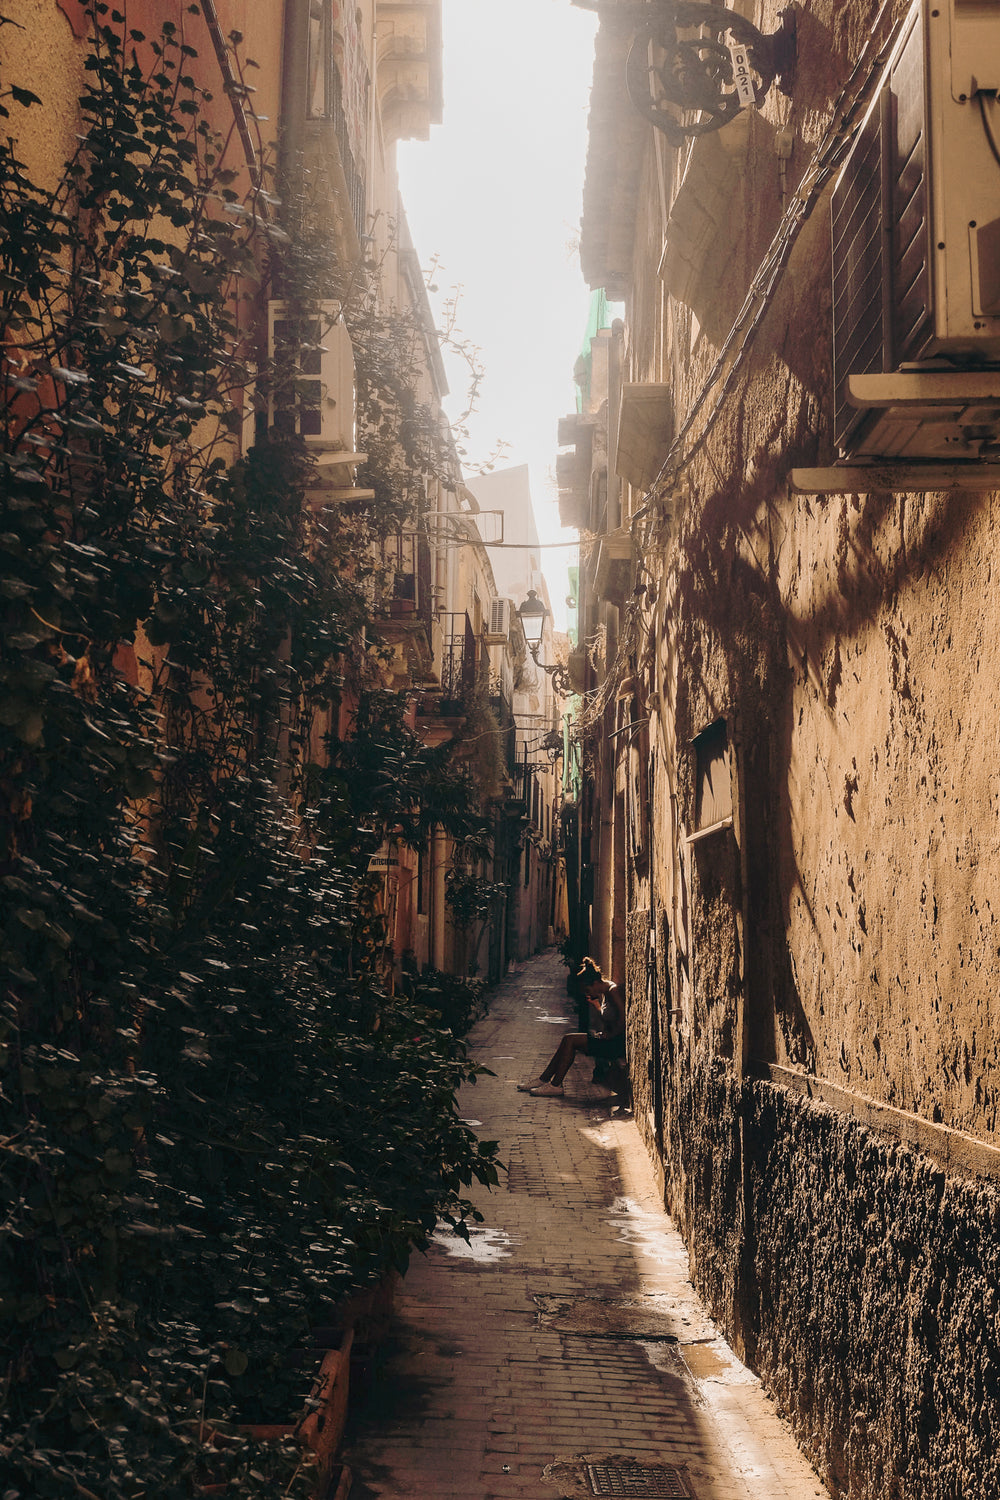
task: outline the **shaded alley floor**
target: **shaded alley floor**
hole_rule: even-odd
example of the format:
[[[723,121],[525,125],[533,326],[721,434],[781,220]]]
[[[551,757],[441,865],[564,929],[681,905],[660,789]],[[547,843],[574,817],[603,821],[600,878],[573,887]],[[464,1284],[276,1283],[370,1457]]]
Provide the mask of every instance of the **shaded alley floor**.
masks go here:
[[[495,1074],[462,1092],[462,1114],[482,1137],[499,1140],[509,1171],[497,1190],[472,1193],[485,1221],[466,1243],[440,1232],[426,1257],[415,1256],[397,1297],[393,1334],[367,1403],[355,1415],[344,1455],[353,1473],[352,1500],[502,1500],[602,1494],[693,1497],[697,1500],[813,1500],[827,1493],[759,1385],[719,1336],[688,1282],[686,1250],[661,1205],[650,1163],[632,1119],[590,1082],[592,1062],[582,1057],[567,1077],[565,1099],[536,1099],[516,1091],[515,1084],[535,1074],[573,1020],[565,993],[565,969],[554,950],[523,965],[492,993],[490,1012],[469,1038],[474,1056]],[[630,1459],[647,1471],[644,1477],[630,1471]]]

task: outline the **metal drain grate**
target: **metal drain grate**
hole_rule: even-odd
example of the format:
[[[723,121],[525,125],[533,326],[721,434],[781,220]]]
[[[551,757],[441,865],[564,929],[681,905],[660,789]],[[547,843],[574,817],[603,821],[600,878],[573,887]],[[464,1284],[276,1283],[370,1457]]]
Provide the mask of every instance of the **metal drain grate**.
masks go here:
[[[599,1496],[644,1497],[664,1497],[668,1500],[694,1500],[694,1495],[683,1472],[676,1467],[665,1465],[632,1465],[624,1466],[605,1463],[596,1463],[587,1465],[587,1473],[593,1494]]]

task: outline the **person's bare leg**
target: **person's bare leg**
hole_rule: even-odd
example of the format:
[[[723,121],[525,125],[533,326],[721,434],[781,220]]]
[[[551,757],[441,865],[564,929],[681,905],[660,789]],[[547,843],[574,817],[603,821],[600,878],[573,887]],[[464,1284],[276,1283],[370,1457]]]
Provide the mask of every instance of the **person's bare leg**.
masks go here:
[[[578,1054],[587,1051],[588,1039],[587,1033],[565,1033],[551,1059],[537,1078],[527,1083],[518,1085],[518,1089],[523,1092],[534,1093],[537,1088],[545,1088],[550,1085],[561,1090],[563,1080]]]
[[[543,1081],[560,1086],[579,1052],[586,1052],[588,1038],[586,1033],[566,1033],[550,1062],[540,1075]]]

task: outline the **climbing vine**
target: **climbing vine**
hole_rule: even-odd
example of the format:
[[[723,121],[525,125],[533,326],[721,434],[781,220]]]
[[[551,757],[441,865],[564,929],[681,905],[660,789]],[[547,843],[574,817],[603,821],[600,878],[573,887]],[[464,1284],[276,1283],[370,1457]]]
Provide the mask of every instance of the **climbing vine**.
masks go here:
[[[4,425],[0,458],[0,964],[0,1463],[6,1496],[190,1496],[202,1482],[238,1476],[241,1495],[306,1494],[311,1486],[294,1449],[205,1448],[204,1426],[287,1413],[300,1382],[289,1351],[340,1297],[424,1245],[440,1214],[461,1226],[471,1214],[463,1189],[496,1178],[493,1146],[477,1143],[455,1113],[454,1090],[475,1072],[429,1010],[386,991],[366,829],[420,834],[432,819],[470,838],[478,834],[471,789],[442,754],[433,764],[384,699],[360,629],[370,612],[363,551],[349,516],[320,525],[306,503],[311,461],[297,436],[268,434],[239,461],[235,444],[251,377],[267,386],[260,353],[245,337],[245,297],[260,298],[287,268],[287,247],[263,188],[241,198],[191,69],[192,50],[170,24],[148,39],[96,4],[76,152],[52,187],[33,182],[9,137],[0,146],[0,336]],[[14,140],[40,106],[27,87],[3,81],[0,109]],[[357,692],[351,736],[336,733],[346,692]]]

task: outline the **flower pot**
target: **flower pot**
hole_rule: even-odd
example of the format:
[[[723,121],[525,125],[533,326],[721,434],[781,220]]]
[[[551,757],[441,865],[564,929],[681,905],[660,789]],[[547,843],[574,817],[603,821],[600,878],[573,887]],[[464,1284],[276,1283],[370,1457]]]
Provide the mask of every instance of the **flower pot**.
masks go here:
[[[334,1458],[342,1440],[347,1417],[351,1350],[354,1339],[354,1329],[347,1329],[342,1335],[338,1347],[326,1351],[310,1399],[310,1409],[296,1426],[296,1436],[315,1454],[322,1482],[326,1483],[332,1471]]]
[[[327,1347],[326,1339],[334,1340],[342,1329],[353,1328],[356,1342],[361,1345],[372,1346],[382,1343],[390,1331],[396,1291],[401,1277],[395,1269],[389,1269],[378,1282],[358,1290],[338,1305],[334,1312],[335,1322],[332,1327],[313,1329],[312,1345],[319,1348]]]
[[[350,1488],[350,1471],[334,1462],[346,1426],[350,1373],[350,1358],[354,1339],[353,1328],[338,1334],[337,1346],[326,1350],[311,1392],[306,1413],[294,1424],[240,1424],[238,1432],[262,1443],[293,1437],[307,1449],[317,1471],[316,1500],[345,1500]],[[235,1435],[204,1426],[199,1431],[200,1440],[211,1447],[224,1448],[236,1441]],[[208,1483],[199,1486],[200,1495],[237,1495],[234,1483]]]

